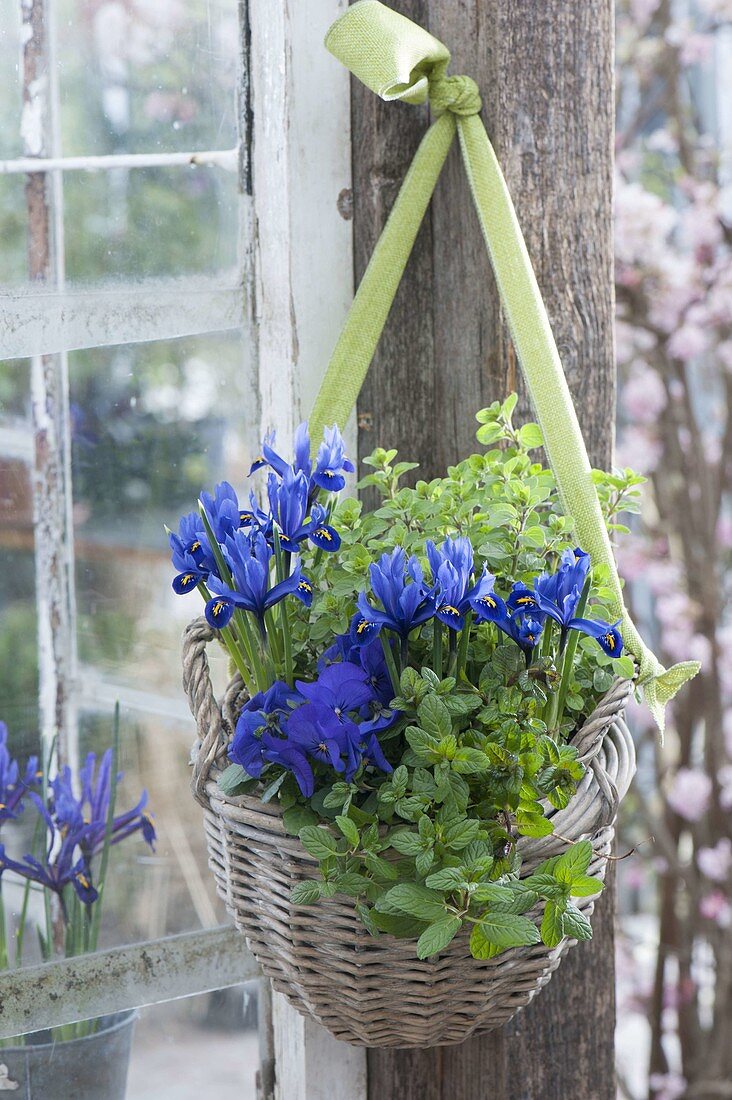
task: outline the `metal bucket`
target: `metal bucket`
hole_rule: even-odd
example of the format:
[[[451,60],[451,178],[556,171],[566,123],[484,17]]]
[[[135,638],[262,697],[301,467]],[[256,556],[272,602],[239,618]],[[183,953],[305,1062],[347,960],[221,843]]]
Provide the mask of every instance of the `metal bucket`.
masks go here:
[[[26,1046],[0,1048],[0,1092],[12,1093],[14,1100],[124,1100],[134,1024],[137,1017],[135,1010],[101,1018],[98,1032],[86,1037],[57,1042],[48,1042],[48,1032],[39,1032],[29,1036]]]

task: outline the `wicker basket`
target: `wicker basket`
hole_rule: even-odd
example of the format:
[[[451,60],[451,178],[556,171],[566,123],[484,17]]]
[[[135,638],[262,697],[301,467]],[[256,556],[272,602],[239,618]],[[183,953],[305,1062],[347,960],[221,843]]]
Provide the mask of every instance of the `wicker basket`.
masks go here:
[[[419,962],[413,943],[384,935],[374,940],[359,921],[351,898],[321,899],[315,907],[292,904],[291,891],[296,882],[313,877],[317,864],[296,838],[286,834],[278,807],[247,796],[223,797],[217,783],[244,690],[238,677],[230,683],[221,709],[213,694],[205,648],[215,635],[202,617],[189,625],[184,638],[184,684],[200,735],[193,749],[194,793],[203,807],[209,857],[219,893],[267,978],[301,1013],[311,1015],[339,1039],[366,1046],[417,1047],[452,1044],[503,1025],[545,985],[572,941],[565,940],[553,950],[541,944],[507,950],[492,960],[476,961],[470,955],[467,933],[460,933],[438,957]],[[595,853],[589,873],[603,878],[614,835],[615,814],[636,769],[633,743],[621,715],[632,686],[628,680],[617,680],[573,740],[587,769],[574,798],[563,811],[550,811],[557,833],[570,840],[590,837]],[[541,861],[566,849],[566,840],[521,838],[522,873],[529,874]],[[594,898],[577,899],[579,909],[591,915]]]

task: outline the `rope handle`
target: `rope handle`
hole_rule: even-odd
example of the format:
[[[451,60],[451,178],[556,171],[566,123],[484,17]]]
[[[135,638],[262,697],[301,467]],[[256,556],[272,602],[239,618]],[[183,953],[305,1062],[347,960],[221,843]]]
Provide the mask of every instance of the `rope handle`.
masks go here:
[[[436,183],[456,133],[459,137],[462,159],[513,343],[526,381],[565,512],[574,519],[578,542],[590,555],[594,565],[606,566],[611,597],[606,603],[620,623],[625,645],[639,667],[639,681],[659,730],[663,734],[665,705],[700,668],[698,661],[681,662],[667,671],[644,643],[624,605],[621,583],[593,479],[588,454],[540,290],[502,171],[479,115],[481,104],[479,90],[471,77],[446,75],[451,53],[434,36],[376,0],[357,0],[331,27],[324,42],[331,53],[380,98],[415,104],[429,103],[438,117],[423,137],[357,292],[330,361],[310,418],[311,439],[318,441],[325,426],[334,422],[343,427],[353,410]]]
[[[207,807],[206,788],[211,768],[224,760],[228,738],[225,733],[222,711],[214,693],[206,647],[218,635],[208,624],[204,617],[199,617],[190,623],[184,632],[182,651],[183,675],[183,686],[189,701],[189,705],[197,726],[198,738],[192,754],[192,773],[191,788],[195,798],[202,806]]]

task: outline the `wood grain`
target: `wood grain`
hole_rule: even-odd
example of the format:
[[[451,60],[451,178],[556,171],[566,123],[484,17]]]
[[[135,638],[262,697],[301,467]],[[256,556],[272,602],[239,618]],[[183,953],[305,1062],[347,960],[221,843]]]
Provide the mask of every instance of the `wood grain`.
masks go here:
[[[452,49],[452,73],[466,72],[478,81],[483,97],[483,116],[508,181],[548,309],[593,463],[607,466],[612,455],[615,390],[612,263],[613,0],[586,0],[582,5],[560,0],[390,0],[391,6],[428,27]],[[359,455],[378,445],[398,447],[403,458],[420,462],[419,476],[433,476],[475,448],[475,411],[513,389],[523,390],[456,148],[447,164],[359,402]],[[613,921],[614,891],[611,887],[595,912],[595,940],[570,953],[545,991],[502,1032],[463,1045],[424,1052],[369,1051],[369,1100],[522,1100],[611,1100],[615,1095],[613,1059],[614,1005]],[[355,269],[359,279],[428,119],[426,110],[386,104],[354,81],[352,103]]]

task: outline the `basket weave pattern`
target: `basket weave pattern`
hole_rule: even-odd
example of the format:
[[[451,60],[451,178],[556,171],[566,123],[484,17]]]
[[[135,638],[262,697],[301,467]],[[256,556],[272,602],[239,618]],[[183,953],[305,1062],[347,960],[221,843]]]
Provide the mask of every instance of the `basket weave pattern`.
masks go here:
[[[358,918],[352,898],[321,899],[314,907],[293,905],[290,893],[297,882],[314,877],[318,864],[284,828],[279,807],[248,796],[224,797],[216,784],[244,693],[240,678],[232,679],[220,709],[213,694],[205,648],[214,635],[203,618],[190,624],[184,639],[184,684],[200,735],[194,747],[194,794],[203,807],[209,857],[219,894],[273,987],[284,994],[299,1011],[311,1015],[339,1039],[366,1046],[423,1047],[456,1043],[503,1025],[545,985],[573,940],[551,949],[541,944],[511,949],[490,960],[478,961],[470,956],[467,931],[461,932],[438,957],[419,961],[413,943],[389,936],[371,937]],[[622,717],[631,682],[618,679],[573,739],[587,770],[573,799],[563,811],[550,811],[558,836],[519,839],[525,876],[546,859],[562,852],[569,841],[589,837],[595,853],[588,873],[604,878],[618,805],[636,770],[633,744]],[[580,898],[577,906],[589,916],[594,906],[593,898]]]

